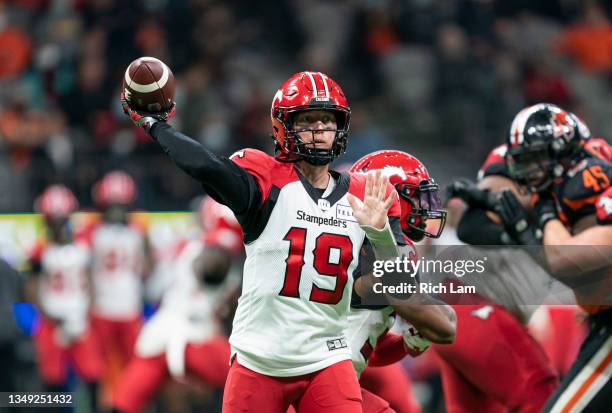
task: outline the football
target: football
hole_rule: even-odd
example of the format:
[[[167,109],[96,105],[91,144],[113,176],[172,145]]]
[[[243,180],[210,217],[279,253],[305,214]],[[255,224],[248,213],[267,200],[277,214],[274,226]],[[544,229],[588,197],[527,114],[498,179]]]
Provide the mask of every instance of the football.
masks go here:
[[[161,112],[170,108],[174,99],[175,87],[174,75],[168,66],[160,60],[152,57],[141,57],[131,62],[126,70],[123,81],[123,92],[130,108],[135,110],[153,113]]]

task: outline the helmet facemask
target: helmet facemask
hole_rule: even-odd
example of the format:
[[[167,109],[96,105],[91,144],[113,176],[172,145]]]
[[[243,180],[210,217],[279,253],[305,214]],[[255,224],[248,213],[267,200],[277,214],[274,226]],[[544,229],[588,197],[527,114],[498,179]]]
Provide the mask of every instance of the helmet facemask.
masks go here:
[[[552,183],[555,177],[560,174],[561,165],[557,165],[551,156],[547,147],[543,145],[529,149],[521,148],[511,149],[506,156],[506,161],[510,175],[516,183],[532,192],[538,192],[546,190]]]
[[[295,162],[303,160],[312,165],[324,165],[328,164],[346,152],[348,140],[348,131],[350,114],[344,110],[325,108],[327,107],[312,107],[307,109],[302,108],[291,111],[279,111],[277,118],[282,124],[285,130],[285,134],[281,148],[280,143],[276,140],[276,151],[281,153],[279,159],[288,162]],[[309,110],[321,110],[335,113],[337,126],[336,128],[299,129],[294,128],[293,120],[297,114]],[[315,141],[315,133],[328,132],[335,132],[335,137],[329,149],[318,147]],[[300,135],[306,132],[310,132],[312,137],[310,141],[304,141]],[[282,157],[283,153],[288,155]]]
[[[418,185],[406,183],[396,185],[396,188],[402,200],[408,203],[410,207],[408,214],[403,219],[402,228],[406,236],[416,242],[421,241],[424,237],[439,238],[443,231],[446,221],[447,211],[442,208],[442,203],[439,197],[438,190],[438,185],[433,181],[423,181]]]

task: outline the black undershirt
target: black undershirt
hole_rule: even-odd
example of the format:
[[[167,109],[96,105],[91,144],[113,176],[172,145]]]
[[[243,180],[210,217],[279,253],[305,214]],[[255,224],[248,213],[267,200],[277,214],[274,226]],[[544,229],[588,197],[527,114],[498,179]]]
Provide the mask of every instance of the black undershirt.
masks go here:
[[[158,122],[152,126],[150,134],[160,145],[164,151],[171,157],[175,164],[199,182],[210,196],[218,202],[228,206],[237,216],[245,214],[261,205],[262,197],[261,192],[255,178],[233,162],[229,158],[215,154],[196,141],[175,130],[171,126],[164,123]]]

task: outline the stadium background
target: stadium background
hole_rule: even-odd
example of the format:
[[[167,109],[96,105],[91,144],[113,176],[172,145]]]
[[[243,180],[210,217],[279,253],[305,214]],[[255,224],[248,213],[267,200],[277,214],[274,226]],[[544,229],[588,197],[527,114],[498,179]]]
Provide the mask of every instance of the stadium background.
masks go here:
[[[91,187],[108,169],[125,169],[135,178],[139,189],[135,208],[145,211],[183,211],[202,190],[161,152],[155,143],[131,126],[121,112],[118,96],[123,72],[132,59],[145,55],[161,58],[172,68],[177,79],[177,115],[174,125],[219,153],[228,154],[246,146],[271,151],[269,105],[275,90],[290,74],[304,69],[324,71],[337,80],[346,92],[353,111],[348,151],[341,162],[352,162],[374,149],[393,148],[407,150],[423,160],[441,185],[456,176],[473,176],[488,151],[503,139],[513,115],[525,105],[543,101],[555,103],[579,114],[597,136],[612,136],[612,31],[610,2],[567,0],[380,0],[326,1],[304,0],[260,1],[155,0],[126,2],[117,0],[13,0],[0,3],[0,213],[31,212],[34,198],[50,183],[62,182],[74,190],[83,209],[92,209]],[[41,232],[34,215],[5,215],[0,221],[0,255],[18,265],[26,247]],[[188,218],[181,214],[181,225],[158,215],[159,228],[186,228]],[[150,234],[163,237],[166,229]],[[426,385],[425,393],[436,389]]]

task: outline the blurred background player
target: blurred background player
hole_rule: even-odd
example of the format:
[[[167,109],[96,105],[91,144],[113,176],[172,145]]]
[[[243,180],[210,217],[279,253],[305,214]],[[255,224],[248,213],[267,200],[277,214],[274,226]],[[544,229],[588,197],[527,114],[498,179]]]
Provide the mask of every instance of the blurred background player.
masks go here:
[[[572,115],[555,105],[539,104],[522,111],[522,118],[515,121],[507,142],[506,164],[511,177],[521,186],[538,197],[534,207],[538,227],[542,232],[545,261],[552,275],[572,288],[577,302],[589,315],[589,332],[574,363],[558,389],[542,411],[549,412],[573,411],[578,412],[597,412],[609,410],[612,400],[612,278],[611,274],[612,234],[612,165],[600,151],[585,150],[588,138],[578,131],[580,126]],[[516,197],[508,193],[507,202],[510,207],[517,205]]]
[[[441,307],[433,305],[424,305],[412,312],[410,321],[417,323],[419,331],[411,323],[398,316],[394,316],[393,308],[388,306],[381,309],[362,304],[359,297],[354,297],[347,330],[353,355],[353,362],[364,390],[364,412],[377,411],[368,405],[377,403],[368,393],[368,391],[388,402],[391,408],[398,413],[412,413],[419,412],[420,408],[412,393],[410,381],[405,372],[397,362],[407,355],[415,357],[423,353],[432,342],[448,344],[453,342],[456,332],[456,326],[453,312],[441,312]],[[408,246],[407,251],[410,255],[409,259],[416,259],[417,253],[414,243],[420,241],[425,237],[439,237],[445,225],[446,213],[442,208],[438,193],[438,186],[429,175],[425,167],[418,159],[402,151],[385,150],[366,155],[355,163],[349,170],[354,173],[365,173],[369,171],[381,170],[395,188],[400,197],[401,213],[401,228]],[[398,326],[401,334],[389,332],[395,323]]]
[[[480,410],[496,412],[511,408],[516,411],[539,412],[558,385],[557,370],[542,347],[525,327],[538,307],[551,291],[568,290],[555,285],[543,263],[520,250],[487,250],[488,264],[494,283],[479,283],[479,288],[485,292],[480,303],[454,305],[460,325],[465,326],[458,332],[456,344],[446,347],[433,347],[442,361],[442,378],[446,404],[448,412],[467,412],[479,405]],[[513,181],[506,165],[507,143],[493,148],[478,173],[478,184],[465,180],[454,181],[449,188],[450,196],[463,200],[467,206],[461,213],[457,229],[458,238],[471,245],[509,245],[524,244],[537,245],[542,242],[536,227],[537,215],[527,213],[532,198]],[[570,333],[580,334],[580,328],[565,329],[566,346],[564,352],[575,351],[576,336],[569,337]],[[517,124],[526,119],[534,107],[528,107],[516,114],[508,133],[513,135]],[[581,121],[575,121],[572,132],[586,140],[591,136]],[[548,317],[549,313],[543,309],[537,317]],[[508,387],[523,389],[515,392],[507,392]],[[507,355],[502,359],[495,354],[500,351]],[[566,303],[571,303],[571,296]]]
[[[227,294],[240,281],[228,279],[233,260],[243,252],[242,231],[231,210],[207,197],[201,204],[197,217],[204,231],[199,238],[179,243],[173,265],[168,270],[173,272],[173,281],[163,297],[160,307],[152,318],[144,325],[136,343],[135,354],[118,384],[113,398],[116,411],[124,413],[134,413],[142,411],[170,378],[184,382],[190,379],[195,379],[194,385],[205,385],[218,390],[223,388],[229,369],[230,347],[217,310],[226,304],[222,301]]]
[[[44,218],[47,234],[47,240],[38,246],[32,257],[32,277],[38,294],[35,300],[41,316],[38,328],[35,334],[35,341],[41,377],[48,391],[67,391],[69,367],[74,365],[77,375],[87,384],[91,411],[97,411],[97,385],[103,374],[103,362],[98,340],[90,325],[90,271],[91,259],[90,252],[85,244],[74,241],[69,218],[78,208],[77,200],[69,189],[62,185],[53,185],[46,189],[36,201],[35,208]]]
[[[98,336],[104,338],[101,342],[107,365],[107,379],[114,383],[115,378],[132,357],[134,345],[141,325],[141,316],[143,304],[143,279],[149,272],[150,267],[149,262],[148,244],[143,229],[128,220],[128,212],[137,195],[135,182],[127,173],[120,171],[112,171],[103,176],[93,188],[93,199],[101,214],[101,221],[89,230],[88,239],[91,244],[93,264],[92,275],[94,299],[93,308],[93,324]]]

